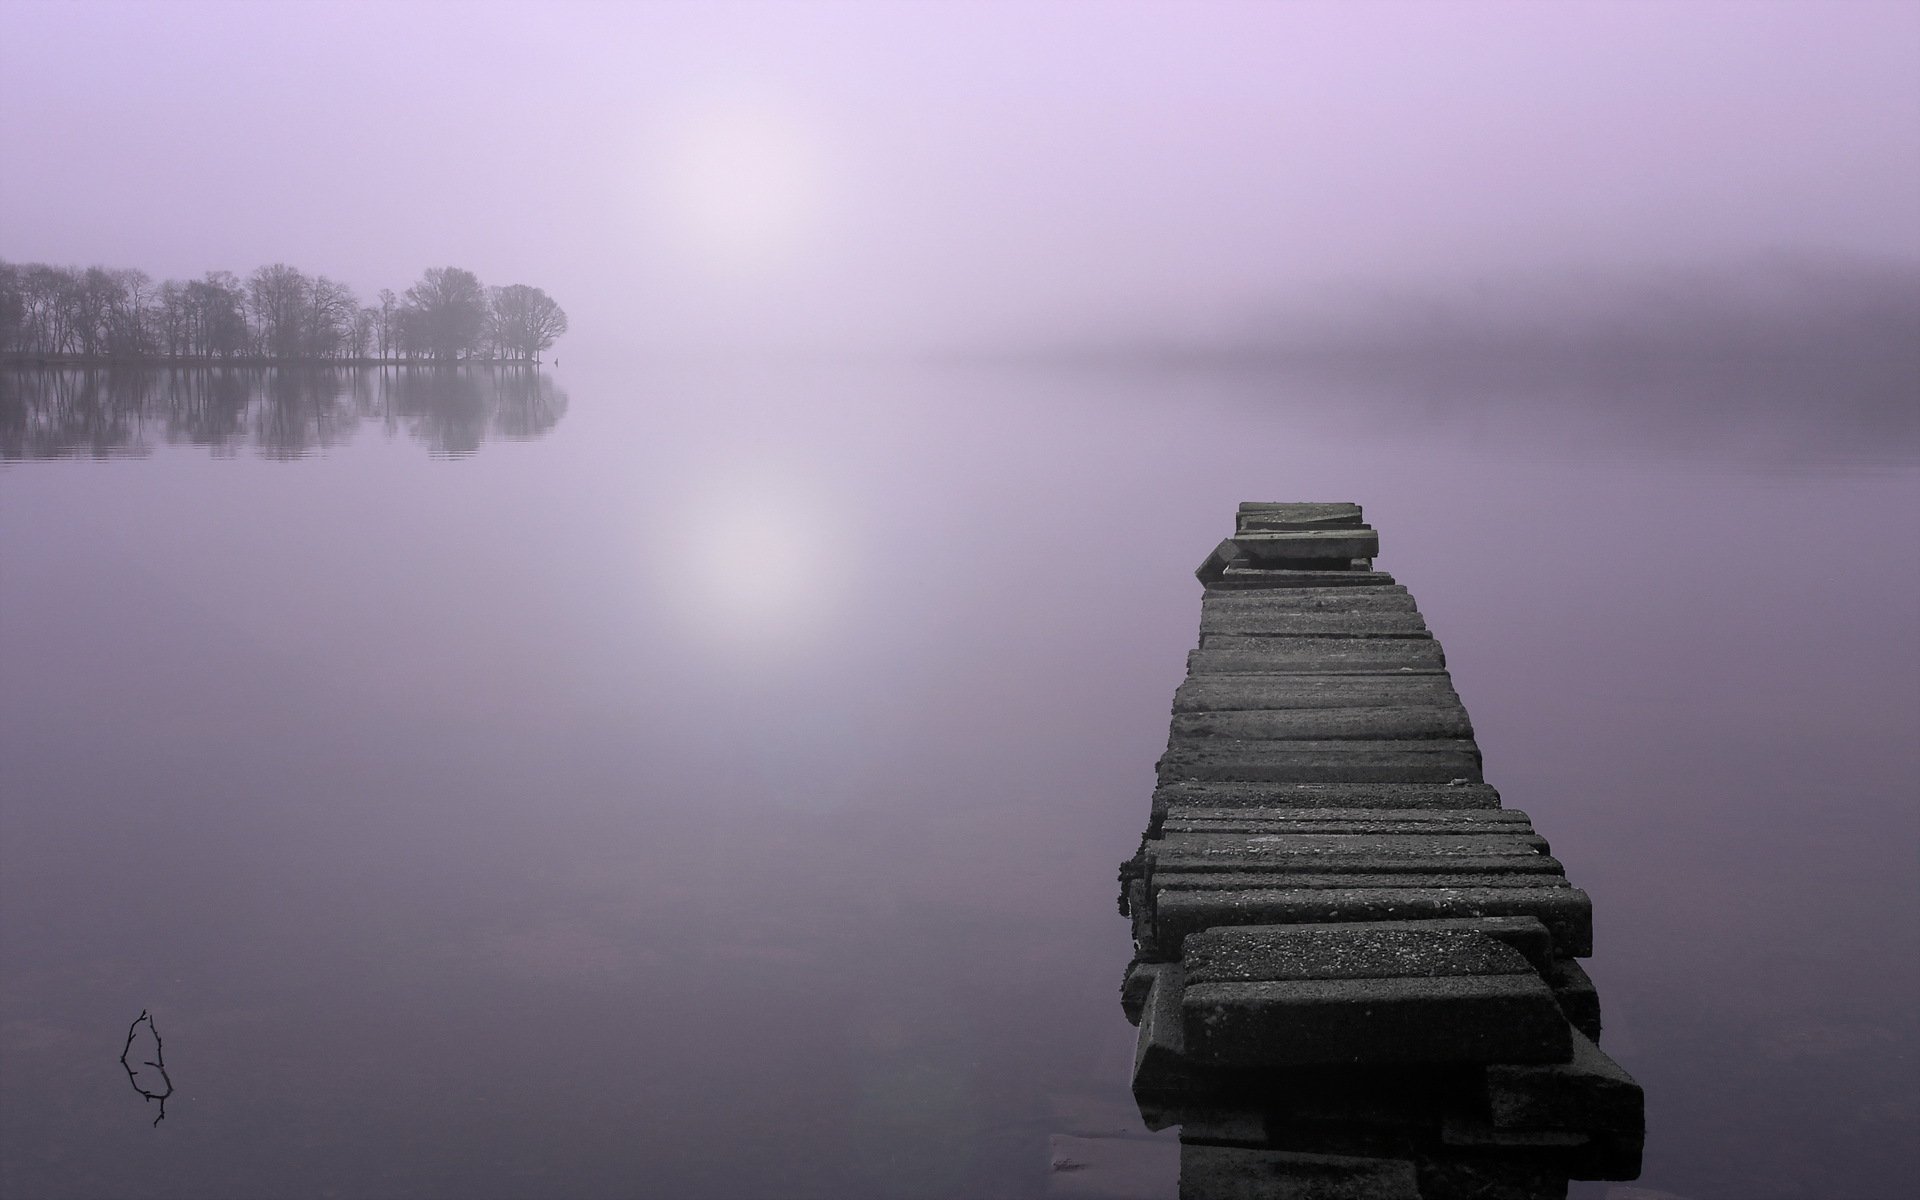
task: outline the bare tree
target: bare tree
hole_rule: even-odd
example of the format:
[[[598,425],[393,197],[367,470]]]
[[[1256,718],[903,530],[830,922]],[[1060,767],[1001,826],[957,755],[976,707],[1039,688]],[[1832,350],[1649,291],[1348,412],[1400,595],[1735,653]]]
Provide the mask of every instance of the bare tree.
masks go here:
[[[378,294],[379,304],[378,317],[379,356],[383,359],[390,357],[395,344],[395,323],[398,306],[398,300],[391,288],[382,288]]]
[[[459,358],[463,352],[470,352],[481,339],[488,314],[485,293],[478,279],[470,272],[454,267],[428,268],[406,294],[408,307],[415,319],[415,333],[421,348],[437,360]]]
[[[248,307],[255,319],[262,354],[276,358],[297,358],[302,353],[311,284],[300,271],[281,262],[256,269],[247,282]]]
[[[494,335],[506,356],[538,362],[542,352],[567,331],[567,317],[562,308],[539,288],[517,284],[494,289],[491,296],[492,324]]]

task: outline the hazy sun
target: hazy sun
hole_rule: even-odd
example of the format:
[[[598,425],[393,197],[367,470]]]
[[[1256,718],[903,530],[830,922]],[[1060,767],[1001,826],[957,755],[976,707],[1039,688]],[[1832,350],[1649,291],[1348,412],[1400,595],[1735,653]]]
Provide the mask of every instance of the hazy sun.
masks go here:
[[[672,217],[690,247],[711,264],[725,268],[750,268],[774,264],[800,248],[819,213],[825,181],[818,146],[801,123],[779,106],[737,102],[691,111],[674,128],[668,145],[663,183]]]

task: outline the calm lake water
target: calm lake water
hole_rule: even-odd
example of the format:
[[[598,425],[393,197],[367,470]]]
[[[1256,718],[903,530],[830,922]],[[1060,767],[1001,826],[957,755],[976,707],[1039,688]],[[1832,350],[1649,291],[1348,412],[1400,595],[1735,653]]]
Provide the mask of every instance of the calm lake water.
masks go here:
[[[1144,1137],[1126,1094],[1132,1035],[1116,1000],[1129,934],[1114,905],[1116,864],[1134,849],[1199,610],[1192,570],[1246,499],[1360,501],[1445,647],[1495,782],[1595,900],[1606,1047],[1647,1087],[1646,1187],[1690,1198],[1903,1196],[1916,1180],[1920,967],[1920,427],[1911,390],[1812,393],[1723,371],[1570,383],[1407,369],[1365,381],[1238,370],[583,365],[502,377],[0,374],[0,1192],[9,1197],[1045,1197],[1053,1134],[1137,1133],[1131,1167],[1098,1167],[1142,1195],[1171,1195],[1174,1143]],[[155,1014],[177,1090],[158,1129],[115,1059],[140,1010]]]

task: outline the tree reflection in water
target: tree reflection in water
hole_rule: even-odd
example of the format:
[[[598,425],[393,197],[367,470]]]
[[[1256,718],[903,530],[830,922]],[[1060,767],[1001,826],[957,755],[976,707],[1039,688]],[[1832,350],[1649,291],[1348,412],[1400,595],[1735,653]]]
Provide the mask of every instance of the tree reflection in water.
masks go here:
[[[0,460],[142,456],[165,444],[202,445],[218,456],[250,452],[275,460],[295,459],[343,444],[369,423],[378,423],[390,437],[402,431],[437,455],[460,456],[476,453],[488,438],[526,440],[541,437],[560,421],[569,401],[549,376],[532,367],[462,367],[432,368],[0,368]]]

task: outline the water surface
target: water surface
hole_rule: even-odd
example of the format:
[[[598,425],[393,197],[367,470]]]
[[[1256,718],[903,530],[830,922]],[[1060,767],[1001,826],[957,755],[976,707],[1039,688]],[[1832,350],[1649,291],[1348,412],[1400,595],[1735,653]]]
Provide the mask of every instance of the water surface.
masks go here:
[[[1255,370],[591,365],[567,368],[512,385],[360,378],[0,377],[6,464],[0,471],[0,1191],[10,1196],[1046,1196],[1053,1134],[1136,1133],[1125,1090],[1132,1036],[1116,1001],[1128,930],[1114,908],[1114,870],[1138,836],[1200,598],[1190,573],[1245,499],[1360,501],[1443,643],[1495,782],[1594,898],[1607,1047],[1648,1089],[1647,1185],[1692,1198],[1902,1195],[1915,1170],[1920,611],[1919,446],[1911,404],[1792,403],[1742,375],[1563,383],[1408,370],[1369,380]],[[115,1060],[138,1012],[155,1013],[178,1090],[159,1129]],[[1114,1177],[1140,1195],[1171,1194],[1164,1137]]]

